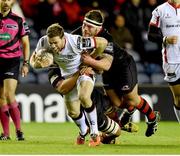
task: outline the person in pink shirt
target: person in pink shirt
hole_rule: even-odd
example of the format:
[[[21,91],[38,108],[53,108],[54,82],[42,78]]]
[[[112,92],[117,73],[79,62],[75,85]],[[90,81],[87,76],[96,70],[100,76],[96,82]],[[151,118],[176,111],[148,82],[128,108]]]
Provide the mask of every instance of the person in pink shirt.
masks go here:
[[[30,52],[29,39],[28,35],[30,31],[29,32],[29,28],[24,19],[13,13],[11,9],[15,1],[16,0],[0,0],[0,10],[1,14],[0,19],[0,118],[3,131],[0,137],[0,140],[10,140],[9,119],[11,117],[15,126],[16,132],[16,140],[24,140],[24,136],[21,129],[20,116],[20,112],[18,104],[15,98],[15,93],[17,86],[19,73],[20,63],[20,58],[23,53],[24,61],[21,70],[21,75],[24,77],[28,75],[29,69],[28,64]]]

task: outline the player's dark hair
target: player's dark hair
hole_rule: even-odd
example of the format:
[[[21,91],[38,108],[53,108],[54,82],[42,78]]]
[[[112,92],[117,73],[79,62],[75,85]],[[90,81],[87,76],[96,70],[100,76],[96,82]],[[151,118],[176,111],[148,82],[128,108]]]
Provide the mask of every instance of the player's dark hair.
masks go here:
[[[46,33],[49,38],[55,37],[58,36],[61,38],[64,36],[64,30],[62,26],[57,23],[50,25],[47,29]]]
[[[89,11],[89,12],[85,14],[85,17],[91,20],[95,21],[99,23],[104,23],[104,17],[101,11],[99,10],[93,10]]]

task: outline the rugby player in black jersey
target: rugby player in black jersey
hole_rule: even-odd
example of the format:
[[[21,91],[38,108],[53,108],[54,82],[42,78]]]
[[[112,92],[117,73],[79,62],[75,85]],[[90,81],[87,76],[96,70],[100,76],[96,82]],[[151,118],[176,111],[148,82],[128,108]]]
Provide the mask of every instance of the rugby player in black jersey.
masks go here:
[[[88,53],[84,53],[82,56],[83,63],[90,66],[94,69],[102,71],[103,83],[105,84],[105,88],[106,92],[114,106],[121,108],[126,108],[121,118],[121,126],[122,126],[129,122],[130,119],[135,110],[137,109],[147,117],[147,129],[145,135],[148,137],[152,135],[156,132],[157,128],[158,121],[160,117],[159,112],[153,111],[147,101],[138,94],[138,86],[137,75],[136,64],[132,56],[129,54],[117,44],[113,41],[112,37],[105,28],[103,28],[104,19],[102,14],[100,10],[91,10],[85,15],[82,27],[78,28],[82,31],[82,35],[86,37],[93,36],[100,36],[106,38],[109,42],[107,47],[103,55],[100,59],[93,59]],[[78,29],[77,30],[73,33],[78,33]]]

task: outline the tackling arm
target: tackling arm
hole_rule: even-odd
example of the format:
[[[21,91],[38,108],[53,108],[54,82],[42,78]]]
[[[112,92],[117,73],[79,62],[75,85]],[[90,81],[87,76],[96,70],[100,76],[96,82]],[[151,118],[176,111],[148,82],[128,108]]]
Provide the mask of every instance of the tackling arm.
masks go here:
[[[95,58],[98,56],[101,56],[107,46],[108,42],[105,38],[99,37],[95,37],[94,40],[95,38],[95,42],[96,46],[95,49],[91,54],[92,57]]]
[[[58,92],[64,95],[66,94],[73,89],[76,84],[77,80],[79,76],[79,72],[78,72],[76,73],[71,77],[63,80],[62,80],[57,83],[56,87],[55,87]]]
[[[98,70],[102,71],[103,70],[108,71],[111,66],[113,60],[113,56],[112,56],[108,54],[103,53],[105,54],[103,54],[100,60],[97,60],[91,57],[89,54],[85,53],[83,54],[82,55],[82,60],[84,64],[85,62],[85,64],[90,66],[95,69]]]

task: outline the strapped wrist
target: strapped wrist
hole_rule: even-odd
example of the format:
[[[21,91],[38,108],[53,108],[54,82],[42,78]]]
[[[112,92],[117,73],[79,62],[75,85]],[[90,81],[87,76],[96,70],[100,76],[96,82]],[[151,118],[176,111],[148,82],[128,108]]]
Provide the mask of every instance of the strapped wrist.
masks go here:
[[[23,65],[29,66],[29,60],[24,60],[23,63]]]

